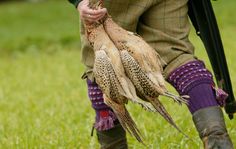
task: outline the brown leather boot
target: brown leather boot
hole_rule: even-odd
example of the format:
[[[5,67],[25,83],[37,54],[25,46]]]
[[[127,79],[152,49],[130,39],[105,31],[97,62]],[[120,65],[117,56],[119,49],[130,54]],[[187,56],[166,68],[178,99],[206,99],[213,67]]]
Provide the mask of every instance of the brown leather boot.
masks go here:
[[[101,146],[101,149],[128,149],[127,141],[126,137],[126,133],[120,124],[116,124],[114,128],[108,130],[102,131],[97,131],[98,140]]]
[[[193,115],[193,120],[197,129],[199,133],[199,135],[203,142],[204,146],[205,149],[234,149],[232,142],[228,134],[225,123],[222,110],[217,106],[213,106],[215,107],[210,107],[198,110]]]

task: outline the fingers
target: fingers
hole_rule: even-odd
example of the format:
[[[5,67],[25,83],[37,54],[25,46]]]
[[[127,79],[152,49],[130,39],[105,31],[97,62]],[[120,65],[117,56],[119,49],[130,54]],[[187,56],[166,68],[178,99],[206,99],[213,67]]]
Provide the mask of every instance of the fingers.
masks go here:
[[[81,10],[81,13],[87,14],[94,15],[104,14],[108,12],[107,11],[106,8],[98,9],[96,10],[88,8],[85,8]]]
[[[80,14],[80,16],[84,19],[92,19],[96,20],[101,18],[102,17],[106,14],[106,11],[101,12],[97,13],[98,12],[90,11],[91,12],[86,11],[86,12]],[[94,13],[91,13],[92,12]]]
[[[80,13],[80,15],[81,19],[91,21],[89,22],[94,22],[100,20],[102,18],[103,18],[107,11],[105,10],[107,9],[99,10],[93,10],[90,9],[86,10]]]
[[[88,7],[88,2],[87,0],[83,0],[79,5],[78,8],[77,8],[80,13],[80,15],[81,19],[87,22],[95,22],[99,20],[104,17],[104,15],[107,13],[107,9],[105,8],[103,8],[95,10]]]

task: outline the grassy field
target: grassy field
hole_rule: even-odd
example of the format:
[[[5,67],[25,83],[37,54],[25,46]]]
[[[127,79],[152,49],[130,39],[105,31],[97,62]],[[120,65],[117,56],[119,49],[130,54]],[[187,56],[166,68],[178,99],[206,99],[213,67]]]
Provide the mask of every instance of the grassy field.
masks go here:
[[[95,136],[90,137],[91,128],[94,120],[94,112],[91,108],[90,102],[88,101],[85,82],[79,78],[83,71],[83,67],[80,62],[79,37],[79,22],[78,15],[72,5],[69,5],[67,1],[45,1],[38,3],[14,2],[0,4],[0,148],[5,149],[25,149],[29,148],[58,149],[70,149],[74,148],[85,149],[95,149],[99,147]],[[144,136],[147,148],[164,149],[197,149],[202,148],[200,139],[199,139],[186,106],[181,107],[166,98],[161,98],[171,115],[182,130],[191,137],[194,141],[189,140],[179,133],[158,115],[151,113],[145,112],[139,107],[135,105],[129,104],[128,108]],[[228,63],[233,84],[236,84],[236,64],[234,63],[236,44],[235,45],[236,35],[236,15],[234,12],[236,4],[235,0],[229,0],[225,1],[218,1],[213,3],[221,31]],[[202,59],[206,59],[208,68],[211,68],[205,52],[201,43],[195,35],[193,31],[190,37],[196,47],[196,54]],[[225,116],[230,136],[236,145],[236,120],[231,121]],[[138,149],[146,148],[128,135],[129,148]],[[169,86],[169,90],[175,90]]]

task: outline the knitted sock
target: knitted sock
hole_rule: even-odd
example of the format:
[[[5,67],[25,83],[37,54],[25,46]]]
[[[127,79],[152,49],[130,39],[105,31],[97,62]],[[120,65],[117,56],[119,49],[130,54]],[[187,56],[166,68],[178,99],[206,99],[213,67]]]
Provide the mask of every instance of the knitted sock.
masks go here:
[[[204,108],[208,107],[213,106],[223,105],[227,96],[227,94],[220,89],[219,90],[215,90],[212,73],[206,69],[204,63],[201,61],[196,60],[188,63],[178,68],[172,72],[168,78],[168,82],[174,86],[181,96],[182,95],[189,95],[190,97],[188,107],[191,113],[193,113],[198,110]]]
[[[117,119],[115,115],[111,109],[110,107],[109,107],[104,103],[103,94],[101,90],[96,82],[93,82],[88,79],[87,78],[88,94],[90,101],[91,99],[92,106],[94,109],[96,113],[96,118],[94,126],[97,130],[101,131],[110,129],[114,127],[114,121]]]

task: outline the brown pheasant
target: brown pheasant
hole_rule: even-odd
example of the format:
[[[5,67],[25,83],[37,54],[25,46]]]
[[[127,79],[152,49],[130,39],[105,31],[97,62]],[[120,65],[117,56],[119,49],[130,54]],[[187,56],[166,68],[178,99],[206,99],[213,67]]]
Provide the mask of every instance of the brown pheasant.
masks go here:
[[[179,103],[187,103],[187,100],[183,99],[182,97],[176,96],[168,92],[165,86],[165,81],[162,75],[163,70],[161,64],[161,59],[157,52],[152,48],[139,36],[131,32],[126,31],[115,23],[109,15],[105,20],[103,24],[106,32],[119,50],[120,52],[121,59],[127,75],[133,83],[136,89],[138,96],[142,99],[150,102],[159,113],[173,126],[178,130],[182,132],[176,125],[173,120],[164,107],[158,99],[159,95],[167,96],[172,98]]]
[[[104,102],[113,109],[123,128],[127,131],[132,135],[135,136],[138,141],[143,142],[141,136],[140,132],[137,127],[135,123],[132,119],[125,106],[129,99],[134,102],[138,103],[142,105],[147,109],[151,110],[152,106],[139,99],[136,94],[134,85],[132,83],[126,75],[120,57],[118,49],[115,46],[106,33],[102,25],[96,24],[86,26],[87,32],[87,37],[89,41],[93,47],[95,54],[95,61],[93,70],[96,81],[100,87],[104,94]]]

